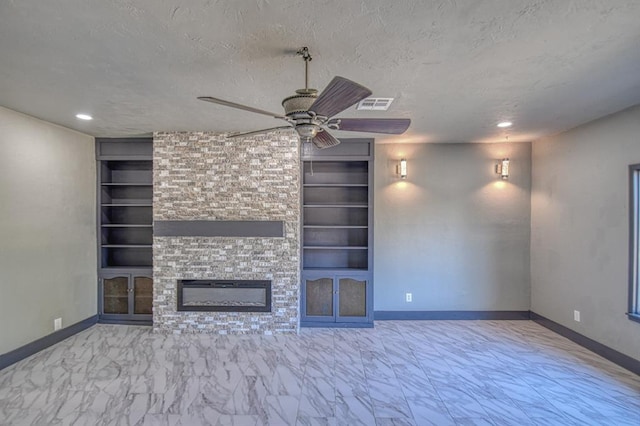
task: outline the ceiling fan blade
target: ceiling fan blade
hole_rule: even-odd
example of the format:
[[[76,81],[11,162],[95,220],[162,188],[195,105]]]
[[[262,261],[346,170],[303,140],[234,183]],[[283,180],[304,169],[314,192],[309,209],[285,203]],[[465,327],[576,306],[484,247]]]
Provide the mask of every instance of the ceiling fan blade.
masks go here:
[[[348,108],[361,100],[366,98],[372,94],[369,89],[357,83],[342,77],[336,76],[328,85],[309,108],[309,111],[313,111],[316,115],[326,117],[331,117]]]
[[[205,96],[201,97],[196,98],[203,101],[204,101],[222,105],[243,110],[273,117],[273,118],[284,119],[286,120],[286,117],[282,115],[263,110],[240,104],[216,98],[212,97]]]
[[[326,125],[333,129],[347,131],[355,131],[379,133],[392,134],[401,134],[405,132],[411,123],[411,119],[359,118],[337,118],[329,121]]]
[[[280,126],[278,127],[258,130],[247,132],[230,134],[225,137],[230,138],[232,138],[246,136],[251,136],[251,135],[264,133],[277,130],[292,129],[294,128],[291,126]]]
[[[341,142],[326,131],[322,131],[317,133],[317,135],[312,139],[312,143],[319,149],[323,149],[335,146]]]

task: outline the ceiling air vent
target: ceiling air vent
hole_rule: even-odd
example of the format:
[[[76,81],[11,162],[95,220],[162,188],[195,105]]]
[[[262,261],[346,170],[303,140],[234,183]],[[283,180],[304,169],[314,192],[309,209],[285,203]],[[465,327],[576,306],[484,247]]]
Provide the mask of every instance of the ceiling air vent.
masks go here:
[[[356,109],[359,110],[366,110],[387,111],[394,99],[395,98],[366,98],[358,103]]]

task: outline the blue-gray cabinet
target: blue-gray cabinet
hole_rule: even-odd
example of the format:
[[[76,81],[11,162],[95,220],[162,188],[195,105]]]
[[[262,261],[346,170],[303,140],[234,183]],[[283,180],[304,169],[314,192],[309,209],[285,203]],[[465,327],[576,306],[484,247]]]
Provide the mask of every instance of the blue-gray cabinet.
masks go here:
[[[153,183],[152,138],[96,138],[98,212],[97,225],[98,223],[99,291],[99,321],[104,322],[133,322],[150,324],[152,319],[152,251],[153,229],[152,204]]]
[[[311,145],[303,145],[302,164],[302,239],[301,326],[373,326],[372,248],[373,232],[373,139],[343,139],[341,145],[323,150],[316,149]]]
[[[355,273],[344,271],[332,273],[328,271],[305,271],[303,275],[301,292],[303,301],[302,326],[365,326],[373,323],[372,311],[370,307],[372,300],[372,287],[369,273]]]
[[[142,270],[129,269],[125,271],[103,271],[100,276],[99,294],[100,298],[100,322],[150,322],[152,318],[153,286],[153,280],[151,270]]]

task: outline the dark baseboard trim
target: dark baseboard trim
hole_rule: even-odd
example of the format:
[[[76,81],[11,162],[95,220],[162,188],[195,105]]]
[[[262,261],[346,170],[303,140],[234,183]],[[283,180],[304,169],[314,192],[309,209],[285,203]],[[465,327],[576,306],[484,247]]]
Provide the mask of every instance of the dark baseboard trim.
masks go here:
[[[374,320],[530,320],[529,311],[374,311]]]
[[[54,332],[50,334],[7,353],[0,355],[0,370],[5,368],[51,346],[92,326],[98,322],[98,316],[95,315],[70,326]]]
[[[589,350],[618,365],[636,374],[640,375],[640,361],[628,356],[572,330],[562,325],[531,311],[531,320],[547,328]]]
[[[356,322],[350,323],[343,323],[321,322],[301,322],[300,325],[301,328],[362,328],[373,328],[375,324],[371,323]]]

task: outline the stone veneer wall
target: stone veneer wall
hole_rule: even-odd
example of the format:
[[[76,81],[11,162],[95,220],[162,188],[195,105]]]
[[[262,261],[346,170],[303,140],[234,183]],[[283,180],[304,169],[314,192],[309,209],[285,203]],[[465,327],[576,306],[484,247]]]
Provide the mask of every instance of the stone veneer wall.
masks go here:
[[[173,237],[153,237],[154,288],[153,315],[154,330],[165,332],[205,332],[226,334],[253,333],[267,334],[297,332],[299,325],[299,286],[300,268],[299,145],[297,136],[288,132],[271,132],[253,137],[226,139],[223,135],[205,132],[159,132],[154,134],[154,172],[153,220],[256,220],[285,221],[285,238]],[[219,279],[272,280],[272,313],[249,312],[177,312],[177,279]]]

